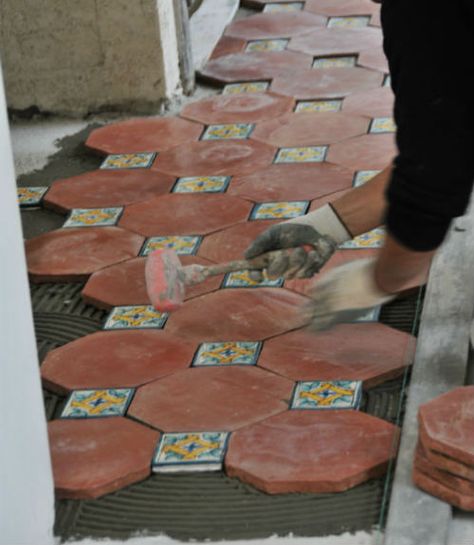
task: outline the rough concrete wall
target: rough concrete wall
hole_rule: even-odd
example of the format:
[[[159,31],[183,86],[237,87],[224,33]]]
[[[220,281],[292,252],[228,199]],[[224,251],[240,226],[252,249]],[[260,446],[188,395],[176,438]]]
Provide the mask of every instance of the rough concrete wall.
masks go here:
[[[20,109],[36,106],[43,111],[76,115],[107,109],[116,109],[143,112],[157,111],[159,105],[177,91],[179,84],[179,73],[172,0],[0,0],[0,42],[9,108]]]

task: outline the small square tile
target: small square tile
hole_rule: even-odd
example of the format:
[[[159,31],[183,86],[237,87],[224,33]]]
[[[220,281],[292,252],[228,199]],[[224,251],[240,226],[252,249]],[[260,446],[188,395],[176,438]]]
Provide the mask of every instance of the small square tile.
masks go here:
[[[382,247],[385,237],[385,230],[382,228],[377,228],[373,230],[358,236],[353,239],[349,241],[345,242],[338,247],[341,249],[357,249],[378,248]]]
[[[353,187],[359,187],[363,185],[369,181],[373,177],[381,172],[380,170],[365,170],[363,171],[359,171],[355,174],[353,182]]]
[[[147,256],[153,251],[158,249],[169,248],[174,250],[179,255],[195,255],[203,238],[200,236],[157,236],[147,239],[140,253],[140,256]]]
[[[390,75],[386,75],[383,82],[383,87],[391,87],[391,77]]]
[[[282,202],[273,202],[256,204],[253,209],[250,216],[250,220],[284,219],[289,219],[304,215],[307,211],[309,206],[309,201],[286,201]]]
[[[123,169],[150,168],[157,154],[150,152],[151,153],[146,152],[142,153],[116,154],[108,155],[100,167],[102,169]]]
[[[255,125],[251,124],[222,124],[220,125],[212,125],[208,126],[201,139],[202,140],[211,140],[234,139],[247,139],[253,131]]]
[[[275,159],[274,163],[289,163],[312,162],[322,162],[325,158],[327,150],[327,146],[318,146],[314,147],[304,147],[284,148],[280,148]]]
[[[256,365],[260,353],[262,342],[248,342],[240,341],[238,342],[221,342],[205,343],[201,344],[193,360],[193,366],[205,366],[250,365]]]
[[[124,389],[79,390],[71,392],[60,418],[92,418],[114,416],[124,416],[132,399],[135,390],[129,387]]]
[[[35,187],[29,186],[31,187],[18,187],[17,192],[18,202],[21,207],[38,206],[40,205],[45,194],[48,191],[49,187],[39,186]]]
[[[266,5],[263,11],[266,13],[285,12],[298,11],[302,10],[304,6],[304,2],[289,2],[287,3],[282,3],[266,4]]]
[[[371,322],[378,322],[380,315],[381,310],[381,306],[378,306],[368,310],[367,313],[362,316],[361,316],[354,321],[364,323]]]
[[[396,126],[394,121],[392,117],[382,117],[380,118],[376,118],[372,119],[370,126],[369,133],[391,133],[396,132]]]
[[[82,209],[73,209],[63,226],[64,228],[77,227],[90,227],[111,226],[116,225],[124,209],[120,207],[114,207],[112,208]]]
[[[262,281],[258,282],[252,279],[249,275],[249,271],[240,271],[236,272],[225,274],[224,280],[222,284],[222,288],[248,288],[271,287],[281,287],[284,282],[283,278],[269,279],[264,272]]]
[[[362,381],[338,380],[336,381],[323,381],[297,382],[293,395],[290,407],[292,409],[314,409],[318,410],[339,409],[357,409],[360,405],[362,390]]]
[[[223,90],[223,94],[230,94],[253,93],[261,93],[267,91],[271,83],[267,81],[256,81],[254,82],[246,82],[230,84],[226,85]]]
[[[200,177],[187,177],[179,178],[175,184],[172,190],[173,193],[221,193],[226,191],[230,182],[231,178],[230,176],[202,176]]]
[[[333,57],[326,57],[316,58],[313,63],[313,68],[332,68],[349,67],[353,67],[356,65],[357,57],[355,56],[335,56]]]
[[[327,27],[330,28],[360,28],[368,26],[371,16],[351,16],[349,17],[331,17],[328,22]]]
[[[246,48],[246,52],[259,51],[257,52],[276,51],[281,51],[285,50],[289,42],[289,39],[269,39],[265,40],[255,40],[249,42]]]
[[[157,311],[152,306],[144,305],[138,305],[136,306],[122,306],[114,307],[108,317],[104,326],[103,330],[132,329],[162,329],[167,321],[168,314]]]
[[[341,110],[342,104],[342,100],[316,100],[312,101],[299,101],[296,106],[295,111],[297,113],[310,112],[308,113],[317,112],[336,112]]]
[[[160,473],[164,473],[190,471],[218,471],[222,469],[224,459],[230,434],[223,432],[201,432],[197,433],[166,433],[161,437],[152,461],[152,466],[153,472]]]

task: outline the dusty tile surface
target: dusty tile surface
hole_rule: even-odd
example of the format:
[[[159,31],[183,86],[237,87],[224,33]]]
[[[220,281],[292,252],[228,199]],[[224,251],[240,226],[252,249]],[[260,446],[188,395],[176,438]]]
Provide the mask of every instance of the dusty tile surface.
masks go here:
[[[394,134],[367,134],[369,135],[358,136],[348,140],[332,145],[329,150],[327,160],[354,170],[381,170],[391,163],[397,152]]]
[[[358,59],[358,65],[365,67],[385,73],[389,73],[389,68],[387,59],[382,49],[378,48],[368,49],[360,52]]]
[[[209,59],[214,59],[230,54],[243,52],[247,44],[246,40],[241,39],[223,35],[215,47]]]
[[[387,87],[380,87],[358,93],[352,94],[345,98],[342,107],[342,111],[359,115],[371,117],[383,117],[393,115],[394,97],[392,90]]]
[[[347,16],[366,15],[376,13],[380,10],[380,7],[375,3],[370,0],[341,0],[337,2],[333,0],[305,0],[305,10],[316,13],[328,16]]]

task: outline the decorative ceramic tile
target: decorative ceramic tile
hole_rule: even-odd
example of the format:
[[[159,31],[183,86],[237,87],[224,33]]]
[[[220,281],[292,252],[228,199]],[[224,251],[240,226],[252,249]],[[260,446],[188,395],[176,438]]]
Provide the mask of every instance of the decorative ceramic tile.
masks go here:
[[[292,409],[356,409],[359,407],[362,393],[362,381],[339,380],[337,381],[325,381],[297,382],[293,395],[290,407]]]
[[[360,28],[368,26],[370,20],[370,16],[351,16],[349,17],[331,17],[328,22],[327,27],[330,28]]]
[[[283,278],[271,279],[268,278],[264,272],[263,278],[259,283],[251,278],[248,271],[237,271],[239,272],[228,273],[225,277],[222,286],[224,288],[247,288],[270,287],[281,287],[284,281]]]
[[[286,201],[282,202],[273,202],[256,204],[253,209],[250,216],[251,220],[282,219],[289,219],[304,215],[307,211],[309,206],[309,201]]]
[[[359,249],[376,248],[380,248],[383,244],[385,237],[385,230],[382,228],[377,228],[373,230],[358,236],[351,240],[344,243],[339,246],[340,249]]]
[[[122,306],[114,307],[107,319],[103,330],[132,329],[150,329],[154,328],[159,329],[163,328],[168,318],[168,314],[157,311],[152,306],[142,305],[136,306]]]
[[[246,82],[231,84],[226,85],[223,90],[223,94],[230,94],[253,93],[261,93],[266,91],[269,87],[270,83],[266,81],[257,81],[255,82]]]
[[[205,343],[201,344],[193,360],[193,366],[211,366],[234,365],[256,365],[260,352],[262,343],[258,342],[247,342],[239,341],[237,342],[221,342]]]
[[[391,87],[391,77],[390,75],[386,75],[383,82],[383,87]]]
[[[157,153],[145,152],[143,153],[117,154],[108,155],[100,167],[102,169],[125,169],[144,168],[148,168],[152,165]]]
[[[327,146],[318,146],[314,147],[305,147],[283,148],[279,149],[274,163],[288,163],[311,162],[322,162],[325,158],[327,150]]]
[[[361,316],[354,321],[359,322],[364,322],[362,323],[371,322],[377,322],[379,319],[380,314],[381,310],[381,306],[378,306],[368,310],[367,313],[362,316]]]
[[[376,175],[382,171],[376,170],[365,170],[363,171],[359,171],[355,174],[353,182],[353,187],[358,187],[363,185]]]
[[[379,118],[374,118],[371,123],[369,131],[371,133],[391,133],[396,132],[396,126],[394,121],[392,117],[383,117]]]
[[[253,130],[255,125],[241,123],[243,124],[229,124],[209,125],[201,139],[202,140],[211,140],[234,139],[247,139]]]
[[[17,187],[17,194],[18,202],[21,207],[39,206],[45,194],[49,188],[41,186],[42,187]]]
[[[305,112],[335,112],[340,111],[342,104],[342,100],[316,100],[312,101],[299,101],[296,106],[295,111],[296,113]]]
[[[197,251],[201,242],[202,238],[201,236],[157,236],[147,239],[140,253],[140,256],[146,256],[156,249],[169,248],[174,250],[179,255],[194,255]]]
[[[225,192],[230,182],[231,178],[230,176],[207,176],[202,177],[184,177],[178,179],[172,190],[173,193],[220,193]]]
[[[316,58],[313,63],[313,68],[326,68],[349,67],[353,67],[356,65],[357,57],[355,56],[335,56],[333,57],[326,57]]]
[[[255,40],[249,42],[246,48],[246,52],[259,51],[259,52],[274,51],[281,51],[285,50],[289,42],[289,39],[269,39],[265,40]]]
[[[266,5],[263,11],[267,13],[284,12],[294,11],[298,11],[302,10],[304,6],[304,2],[290,2],[286,3],[282,3],[266,4]]]
[[[186,471],[217,471],[222,469],[223,462],[227,448],[228,439],[230,434],[222,432],[201,432],[197,433],[164,433],[160,440],[152,462],[152,470],[157,473],[162,473]]]
[[[60,418],[91,418],[113,416],[124,416],[131,401],[134,393],[134,389],[130,388],[124,389],[79,390],[71,392]]]
[[[114,207],[112,208],[80,209],[73,209],[63,226],[64,228],[75,227],[90,227],[111,226],[116,225],[124,209],[120,207]]]

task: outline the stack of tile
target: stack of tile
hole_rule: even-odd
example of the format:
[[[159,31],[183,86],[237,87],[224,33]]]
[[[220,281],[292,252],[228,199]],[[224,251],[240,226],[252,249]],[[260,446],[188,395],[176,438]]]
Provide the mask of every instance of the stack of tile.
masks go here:
[[[414,464],[413,479],[416,485],[427,492],[463,510],[474,511],[474,386],[467,386],[458,388],[431,401],[420,408],[419,417],[420,432],[419,441]]]

